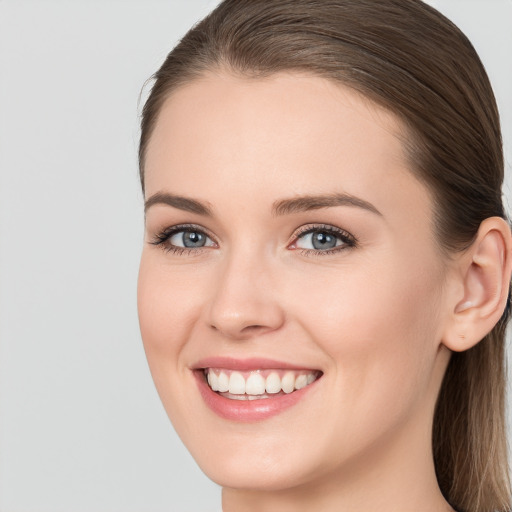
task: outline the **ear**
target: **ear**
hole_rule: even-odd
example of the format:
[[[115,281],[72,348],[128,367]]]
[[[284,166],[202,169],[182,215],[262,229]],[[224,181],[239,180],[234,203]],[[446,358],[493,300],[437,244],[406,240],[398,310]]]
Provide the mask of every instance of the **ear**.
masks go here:
[[[504,219],[497,217],[491,217],[482,222],[474,242],[456,261],[456,282],[454,287],[456,291],[451,295],[449,307],[449,318],[442,340],[443,344],[452,351],[460,352],[468,349],[475,345],[490,332],[502,316],[507,303],[511,280],[512,264],[512,237],[510,227]]]

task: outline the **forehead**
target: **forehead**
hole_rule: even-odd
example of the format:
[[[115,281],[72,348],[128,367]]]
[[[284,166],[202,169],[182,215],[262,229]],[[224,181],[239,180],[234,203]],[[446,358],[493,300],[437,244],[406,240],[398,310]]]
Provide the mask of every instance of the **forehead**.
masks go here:
[[[213,73],[177,89],[164,103],[148,146],[146,161],[146,188],[148,196],[169,187],[173,193],[200,196],[209,201],[226,201],[225,191],[217,186],[221,182],[240,195],[290,196],[311,193],[348,192],[362,196],[367,200],[391,204],[400,200],[406,209],[419,204],[429,206],[428,193],[410,171],[401,141],[405,131],[398,118],[353,90],[320,77],[294,73],[282,73],[263,79],[256,79]]]

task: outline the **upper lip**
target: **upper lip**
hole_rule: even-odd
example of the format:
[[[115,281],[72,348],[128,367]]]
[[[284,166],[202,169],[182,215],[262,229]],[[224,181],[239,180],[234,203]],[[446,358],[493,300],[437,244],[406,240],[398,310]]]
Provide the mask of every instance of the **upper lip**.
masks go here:
[[[194,370],[209,368],[220,368],[232,370],[248,371],[262,369],[282,369],[305,370],[315,370],[313,367],[294,364],[287,362],[264,358],[254,358],[240,359],[229,357],[207,357],[196,362],[191,368]]]

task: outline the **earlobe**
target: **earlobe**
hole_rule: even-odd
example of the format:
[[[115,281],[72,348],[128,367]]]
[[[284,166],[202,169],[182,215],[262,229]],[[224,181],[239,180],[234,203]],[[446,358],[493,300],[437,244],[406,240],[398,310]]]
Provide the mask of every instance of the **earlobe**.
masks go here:
[[[512,263],[512,240],[510,228],[504,219],[497,217],[485,219],[480,226],[476,239],[459,260],[460,279],[462,286],[463,294],[456,299],[448,326],[443,337],[443,344],[453,351],[464,351],[475,345],[489,333],[500,319],[506,306],[510,286]]]

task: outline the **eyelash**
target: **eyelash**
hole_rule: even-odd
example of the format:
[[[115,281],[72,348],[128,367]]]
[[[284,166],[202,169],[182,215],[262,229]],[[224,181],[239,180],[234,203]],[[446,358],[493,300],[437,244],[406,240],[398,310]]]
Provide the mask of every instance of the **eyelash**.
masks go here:
[[[196,255],[202,252],[206,247],[191,248],[176,246],[168,243],[169,239],[174,235],[180,232],[194,232],[202,234],[209,238],[215,242],[214,238],[204,230],[204,228],[191,224],[185,224],[183,225],[178,225],[169,227],[156,234],[153,240],[150,241],[150,244],[161,247],[165,252],[172,253],[178,255]]]
[[[316,232],[326,233],[335,236],[344,244],[333,248],[325,250],[320,250],[297,248],[293,249],[302,255],[310,257],[332,255],[348,249],[357,247],[358,243],[355,237],[346,231],[331,225],[321,224],[310,224],[302,227],[295,235],[291,245],[296,244],[299,239],[309,234]],[[160,246],[166,252],[178,255],[199,255],[204,249],[208,249],[208,247],[189,248],[172,245],[168,242],[171,237],[180,232],[194,232],[202,234],[210,239],[216,244],[215,239],[202,228],[198,226],[190,224],[183,224],[169,227],[156,234],[153,239],[149,243],[156,246]]]
[[[320,232],[332,235],[340,239],[342,243],[342,245],[326,250],[319,250],[298,248],[294,249],[302,255],[310,257],[323,256],[327,256],[339,253],[339,252],[357,247],[358,243],[356,238],[346,231],[331,225],[321,224],[311,224],[302,227],[294,236],[294,240],[292,244],[296,244],[299,239],[311,233]]]

